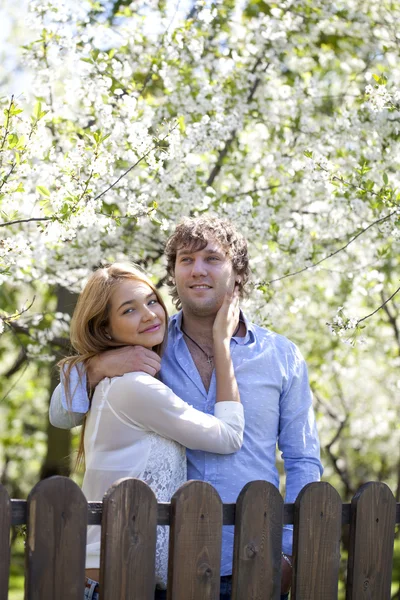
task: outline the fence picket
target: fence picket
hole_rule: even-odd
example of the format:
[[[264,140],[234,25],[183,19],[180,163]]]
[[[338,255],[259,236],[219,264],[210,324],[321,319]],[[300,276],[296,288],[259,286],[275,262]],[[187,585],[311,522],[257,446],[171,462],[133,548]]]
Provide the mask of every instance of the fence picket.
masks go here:
[[[283,500],[277,488],[272,484],[265,481],[253,481],[244,486],[237,500],[236,511],[232,589],[232,600],[279,600],[281,583],[281,557],[283,513]]]
[[[10,538],[11,516],[11,502],[8,493],[4,487],[0,484],[0,600],[7,600],[8,596],[9,566],[10,568]]]
[[[56,476],[39,482],[30,493],[27,502],[27,533],[26,556],[25,600],[82,600],[84,593],[84,579],[87,512],[87,502],[81,490],[71,479]]]
[[[221,500],[217,492],[210,484],[199,481],[190,481],[179,488],[172,498],[171,503],[171,518],[169,556],[168,600],[219,600],[220,580],[220,568],[223,513]]]
[[[317,482],[306,485],[298,495],[295,505],[294,530],[293,550],[294,560],[293,579],[291,596],[292,600],[336,600],[338,592],[338,581],[340,557],[340,545],[342,514],[342,502],[337,492],[330,484],[323,482]]]
[[[128,478],[117,481],[104,495],[101,542],[100,595],[101,600],[130,600],[134,599],[147,600],[154,600],[154,584],[157,516],[157,500],[152,490],[142,481],[137,479]]]
[[[395,525],[396,519],[396,501],[388,486],[380,482],[371,482],[362,486],[352,499],[352,511],[351,516],[346,598],[348,600],[390,599]]]

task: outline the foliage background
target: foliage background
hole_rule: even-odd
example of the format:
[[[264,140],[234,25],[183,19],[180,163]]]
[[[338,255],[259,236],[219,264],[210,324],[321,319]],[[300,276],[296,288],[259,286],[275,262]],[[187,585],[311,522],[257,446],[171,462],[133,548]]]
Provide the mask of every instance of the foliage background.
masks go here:
[[[70,474],[75,434],[54,430],[46,420],[50,393],[57,381],[56,361],[68,351],[68,324],[77,295],[88,273],[102,261],[129,258],[145,267],[160,287],[164,285],[163,243],[181,216],[208,212],[232,219],[249,239],[254,280],[244,310],[258,322],[295,340],[307,359],[319,426],[326,480],[331,481],[347,502],[362,483],[371,480],[385,481],[400,500],[400,318],[396,294],[399,287],[399,52],[400,2],[298,0],[277,2],[258,0],[199,2],[32,0],[21,19],[21,4],[2,5],[4,29],[0,75],[2,116],[0,134],[0,444],[0,477],[13,497],[24,497],[40,478],[55,473]]]

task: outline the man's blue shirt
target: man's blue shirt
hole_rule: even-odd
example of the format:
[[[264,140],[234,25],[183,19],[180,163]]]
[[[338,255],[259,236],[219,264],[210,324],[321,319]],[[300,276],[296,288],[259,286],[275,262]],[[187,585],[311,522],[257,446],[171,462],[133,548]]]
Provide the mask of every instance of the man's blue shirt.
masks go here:
[[[262,479],[271,482],[279,489],[279,476],[276,464],[276,444],[282,454],[286,473],[286,503],[294,502],[300,490],[309,482],[318,481],[322,472],[319,442],[315,422],[306,364],[297,347],[285,337],[251,323],[243,317],[246,327],[246,337],[234,337],[231,342],[231,354],[245,415],[244,444],[239,452],[229,455],[220,455],[199,451],[187,450],[188,478],[207,481],[217,489],[223,502],[235,502],[241,490],[249,481]],[[185,342],[181,328],[182,316],[181,312],[170,318],[167,347],[162,360],[161,380],[181,398],[203,412],[213,414],[216,395],[216,381],[214,372],[207,392]],[[232,570],[233,527],[224,527],[221,571],[222,575],[230,574]],[[73,398],[73,411],[86,413],[88,405],[85,391],[79,386]],[[283,539],[283,553],[292,554],[292,532],[290,527],[285,527]]]

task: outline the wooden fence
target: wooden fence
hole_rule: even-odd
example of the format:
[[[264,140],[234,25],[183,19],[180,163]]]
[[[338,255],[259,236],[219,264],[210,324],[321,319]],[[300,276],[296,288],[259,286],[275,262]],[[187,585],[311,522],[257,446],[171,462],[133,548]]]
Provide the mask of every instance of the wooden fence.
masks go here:
[[[7,600],[10,557],[10,525],[27,524],[25,600],[82,600],[84,596],[84,577],[86,528],[87,524],[102,524],[101,579],[101,600],[153,600],[156,525],[170,525],[169,575],[168,586],[169,600],[218,600],[222,525],[235,525],[232,600],[278,600],[280,596],[281,556],[281,536],[283,524],[294,523],[294,560],[292,600],[337,600],[342,525],[350,525],[350,539],[347,570],[347,600],[386,600],[390,599],[395,527],[400,521],[400,508],[388,487],[382,483],[369,483],[360,488],[350,504],[343,504],[336,490],[327,483],[312,483],[303,488],[295,504],[284,505],[281,496],[273,485],[263,481],[254,481],[244,487],[235,504],[224,504],[213,487],[205,482],[189,481],[176,492],[170,504],[158,504],[151,489],[139,480],[125,478],[110,488],[101,502],[87,502],[79,487],[71,479],[55,477],[37,483],[26,501],[10,500],[5,489],[0,486],[0,600]]]

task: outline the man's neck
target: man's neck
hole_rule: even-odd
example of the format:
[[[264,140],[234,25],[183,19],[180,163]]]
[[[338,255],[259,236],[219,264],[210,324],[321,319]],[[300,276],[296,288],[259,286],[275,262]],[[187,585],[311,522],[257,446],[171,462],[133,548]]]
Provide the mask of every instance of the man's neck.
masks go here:
[[[198,342],[212,346],[213,342],[213,327],[215,316],[201,316],[184,313],[182,317],[182,327],[186,333]]]

